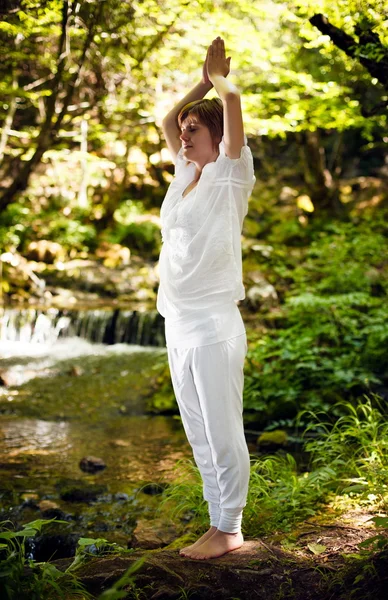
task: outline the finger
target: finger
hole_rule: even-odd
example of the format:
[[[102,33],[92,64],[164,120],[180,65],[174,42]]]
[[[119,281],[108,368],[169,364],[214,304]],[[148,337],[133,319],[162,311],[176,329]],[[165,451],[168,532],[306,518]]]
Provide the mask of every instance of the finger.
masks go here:
[[[224,40],[222,39],[220,39],[220,43],[219,46],[221,54],[222,57],[225,58],[225,47]]]
[[[223,51],[222,42],[220,38],[217,41],[217,55],[218,57],[222,57],[223,55]]]

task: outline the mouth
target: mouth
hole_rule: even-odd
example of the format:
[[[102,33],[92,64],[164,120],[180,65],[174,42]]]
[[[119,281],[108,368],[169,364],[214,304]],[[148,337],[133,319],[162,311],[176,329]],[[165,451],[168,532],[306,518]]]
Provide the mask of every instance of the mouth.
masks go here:
[[[183,145],[183,149],[191,148],[193,146],[187,145]]]

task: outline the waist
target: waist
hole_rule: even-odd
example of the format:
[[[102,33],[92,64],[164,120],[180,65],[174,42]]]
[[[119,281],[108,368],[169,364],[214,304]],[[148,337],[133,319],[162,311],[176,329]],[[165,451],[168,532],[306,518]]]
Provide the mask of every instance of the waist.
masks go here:
[[[218,310],[214,309],[205,311],[198,311],[193,315],[181,317],[178,319],[166,319],[165,324],[166,344],[170,347],[191,347],[211,344],[241,335],[245,333],[245,327],[238,306],[233,302],[225,306],[220,306]]]
[[[166,324],[177,325],[184,323],[195,321],[200,321],[208,319],[213,316],[218,317],[230,315],[234,314],[239,311],[237,304],[233,301],[229,301],[225,303],[207,308],[197,308],[185,311],[178,317],[166,317],[165,320]]]

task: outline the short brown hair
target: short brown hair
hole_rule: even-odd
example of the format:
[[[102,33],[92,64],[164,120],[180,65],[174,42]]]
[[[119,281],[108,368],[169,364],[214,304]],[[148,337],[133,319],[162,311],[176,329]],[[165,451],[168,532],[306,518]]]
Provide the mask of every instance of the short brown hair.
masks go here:
[[[202,99],[186,104],[181,110],[178,116],[178,123],[180,128],[182,124],[189,116],[196,116],[201,123],[208,127],[213,143],[215,150],[223,137],[223,106],[222,101],[218,98],[213,98],[211,99]]]

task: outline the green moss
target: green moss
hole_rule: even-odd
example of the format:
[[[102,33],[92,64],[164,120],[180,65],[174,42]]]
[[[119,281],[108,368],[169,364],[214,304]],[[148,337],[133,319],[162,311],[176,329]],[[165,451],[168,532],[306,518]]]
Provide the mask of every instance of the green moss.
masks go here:
[[[256,443],[260,446],[270,446],[274,445],[283,446],[287,445],[288,438],[287,433],[281,430],[273,430],[275,431],[263,432],[258,438]]]
[[[178,408],[174,394],[161,392],[153,393],[151,397],[147,399],[146,407],[146,411],[150,413],[162,414],[163,413],[178,413]]]

